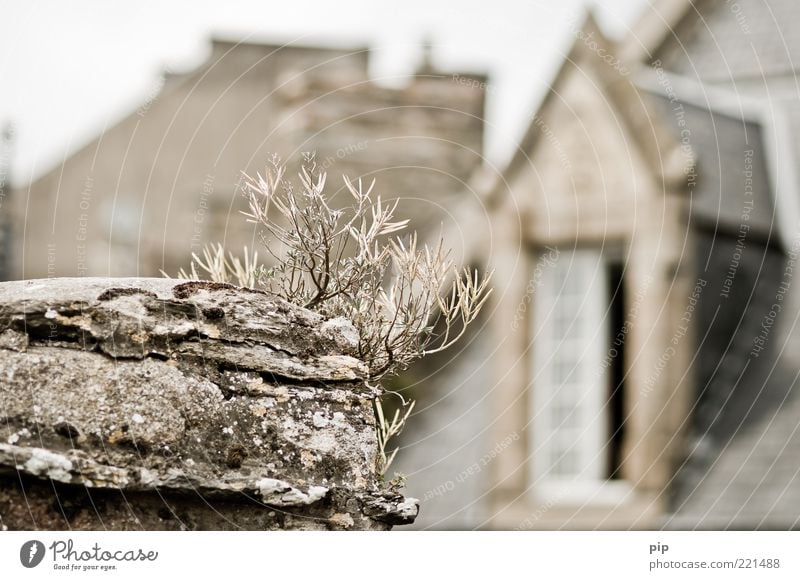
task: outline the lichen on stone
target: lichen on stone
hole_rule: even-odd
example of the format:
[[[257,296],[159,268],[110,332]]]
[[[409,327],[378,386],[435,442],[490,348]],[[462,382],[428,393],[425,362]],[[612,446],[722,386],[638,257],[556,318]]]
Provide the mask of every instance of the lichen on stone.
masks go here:
[[[0,283],[0,408],[5,428],[0,445],[0,519],[11,529],[227,529],[229,518],[245,529],[384,529],[414,520],[417,504],[380,488],[377,466],[377,440],[371,402],[381,392],[366,382],[367,367],[354,357],[354,329],[346,320],[330,320],[266,295],[226,285],[179,282],[162,279],[102,279],[83,278]],[[69,496],[71,508],[62,512],[53,499],[55,484],[60,498]]]

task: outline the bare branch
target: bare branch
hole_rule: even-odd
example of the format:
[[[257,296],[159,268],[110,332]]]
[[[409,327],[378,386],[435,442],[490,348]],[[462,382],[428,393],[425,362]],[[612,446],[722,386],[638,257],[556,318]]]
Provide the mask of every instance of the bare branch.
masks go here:
[[[481,278],[477,271],[455,271],[451,253],[444,249],[442,236],[433,247],[419,244],[415,234],[402,236],[410,221],[395,218],[399,200],[385,203],[379,195],[373,195],[374,179],[366,187],[360,178],[355,183],[345,176],[344,183],[353,200],[349,207],[334,207],[325,192],[326,174],[317,167],[313,154],[305,154],[299,174],[299,194],[285,177],[285,166],[276,155],[271,158],[264,172],[245,178],[244,190],[249,210],[242,212],[248,221],[257,224],[272,267],[268,270],[258,264],[258,255],[245,250],[243,260],[227,254],[220,245],[206,247],[201,257],[194,254],[189,273],[181,270],[182,277],[208,276],[213,280],[261,287],[289,301],[317,311],[328,317],[342,316],[351,320],[360,332],[360,354],[370,368],[373,380],[402,370],[417,358],[442,351],[462,337],[490,295],[489,276]]]

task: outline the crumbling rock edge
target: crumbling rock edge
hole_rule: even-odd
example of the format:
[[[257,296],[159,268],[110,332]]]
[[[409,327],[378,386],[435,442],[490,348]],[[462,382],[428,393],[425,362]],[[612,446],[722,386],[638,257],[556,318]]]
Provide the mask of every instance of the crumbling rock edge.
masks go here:
[[[23,336],[27,337],[28,344],[54,344],[99,352],[116,359],[142,359],[148,357],[202,360],[294,381],[315,380],[363,382],[368,376],[367,366],[357,359],[357,333],[350,323],[336,319],[336,325],[324,320],[321,316],[260,292],[217,283],[179,281],[164,279],[66,279],[3,283],[0,287],[0,328],[5,335],[0,344],[16,350],[25,348]]]
[[[219,514],[234,514],[249,529],[383,529],[415,520],[419,503],[381,486],[377,467],[377,441],[372,403],[381,390],[367,383],[369,368],[357,358],[358,332],[344,319],[324,320],[321,316],[260,292],[217,283],[136,278],[118,279],[79,278],[0,283],[0,485],[0,527],[56,529],[63,524],[69,529],[172,529],[176,522],[164,515],[162,503],[172,496],[196,529],[228,528]],[[43,481],[68,495],[82,488],[87,498],[78,495],[71,513],[55,513]],[[137,509],[124,510],[109,500],[102,511],[96,499],[118,490],[140,497]],[[20,500],[42,504],[19,509]],[[212,497],[216,507],[205,506]]]

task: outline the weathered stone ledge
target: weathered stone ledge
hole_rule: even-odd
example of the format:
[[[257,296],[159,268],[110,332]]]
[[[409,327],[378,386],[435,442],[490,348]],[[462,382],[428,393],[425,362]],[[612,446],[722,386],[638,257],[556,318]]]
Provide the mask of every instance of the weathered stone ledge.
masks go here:
[[[358,332],[343,319],[326,321],[321,316],[259,292],[221,284],[155,279],[55,279],[0,283],[0,526],[21,529],[170,529],[178,527],[197,529],[382,529],[415,519],[417,503],[380,486],[376,468],[377,444],[372,402],[379,391],[366,383],[368,369],[357,357]],[[62,508],[66,496],[71,509]]]

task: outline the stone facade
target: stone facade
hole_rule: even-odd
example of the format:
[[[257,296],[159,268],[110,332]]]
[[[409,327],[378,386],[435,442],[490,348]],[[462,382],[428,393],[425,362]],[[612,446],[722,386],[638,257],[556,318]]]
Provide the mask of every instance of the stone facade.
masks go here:
[[[380,86],[368,79],[368,50],[322,49],[215,41],[208,61],[192,73],[168,76],[160,93],[34,182],[12,192],[14,219],[12,280],[50,276],[157,275],[161,269],[173,274],[208,242],[223,242],[232,252],[259,245],[254,231],[238,212],[246,206],[239,187],[242,172],[260,172],[273,152],[294,163],[303,151],[316,151],[318,164],[328,172],[328,187],[339,192],[341,203],[349,202],[341,176],[377,180],[376,190],[385,199],[402,198],[399,214],[418,217],[416,228],[448,221],[447,207],[462,194],[463,184],[482,159],[484,94],[480,83],[455,82],[456,76],[426,70],[410,77],[400,89]]]

